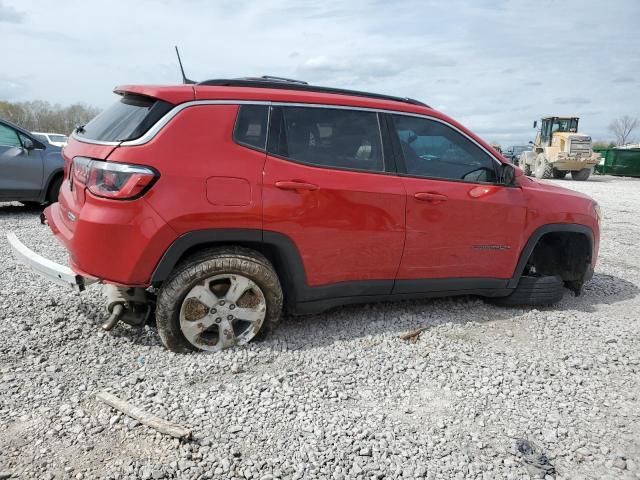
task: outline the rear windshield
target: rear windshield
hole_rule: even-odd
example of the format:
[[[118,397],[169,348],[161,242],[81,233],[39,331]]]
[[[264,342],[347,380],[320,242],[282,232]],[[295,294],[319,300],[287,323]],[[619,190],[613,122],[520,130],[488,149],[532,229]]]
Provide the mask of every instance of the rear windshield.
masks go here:
[[[114,104],[105,110],[83,127],[76,130],[76,134],[83,138],[100,141],[123,141],[137,139],[146,132],[163,116],[174,106],[158,99],[143,96],[127,94]]]

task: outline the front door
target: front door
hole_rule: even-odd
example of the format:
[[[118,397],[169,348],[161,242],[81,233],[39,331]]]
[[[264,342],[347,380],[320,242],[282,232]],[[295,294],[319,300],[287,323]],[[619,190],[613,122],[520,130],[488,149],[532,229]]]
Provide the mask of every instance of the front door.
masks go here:
[[[287,106],[273,107],[263,185],[264,230],[281,232],[291,239],[299,251],[303,263],[307,286],[332,296],[346,296],[390,293],[401,258],[404,240],[405,192],[400,178],[386,174],[378,113],[335,108]]]
[[[396,292],[428,290],[440,284],[456,289],[482,285],[500,287],[504,282],[494,280],[511,278],[518,259],[526,212],[526,208],[521,189],[496,184],[497,160],[459,131],[438,120],[393,114],[393,128],[404,165],[405,174],[403,181],[407,194],[406,225],[406,243],[399,271]]]
[[[19,132],[7,125],[0,123],[0,198],[11,199],[37,199],[42,187],[43,167],[41,150],[29,150],[23,148],[22,139],[23,135]]]

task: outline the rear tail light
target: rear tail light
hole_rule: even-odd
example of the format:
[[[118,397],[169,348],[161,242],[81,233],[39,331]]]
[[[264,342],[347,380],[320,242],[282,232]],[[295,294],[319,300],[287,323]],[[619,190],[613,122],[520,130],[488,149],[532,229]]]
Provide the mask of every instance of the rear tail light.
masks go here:
[[[77,184],[84,185],[93,194],[100,197],[123,200],[136,198],[145,193],[158,178],[158,174],[149,167],[110,162],[82,157],[75,157],[72,162],[70,176],[72,187]]]

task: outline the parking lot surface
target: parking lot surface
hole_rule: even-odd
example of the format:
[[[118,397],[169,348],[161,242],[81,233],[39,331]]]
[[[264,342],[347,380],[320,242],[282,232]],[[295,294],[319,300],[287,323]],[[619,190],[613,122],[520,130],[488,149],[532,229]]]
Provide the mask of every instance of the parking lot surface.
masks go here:
[[[0,473],[20,478],[335,478],[526,478],[548,474],[548,478],[621,479],[640,477],[640,180],[596,176],[586,182],[552,181],[557,184],[589,194],[600,203],[604,216],[599,262],[594,277],[579,298],[568,292],[557,307],[537,309],[506,309],[469,297],[347,307],[308,317],[286,318],[265,341],[216,354],[177,355],[162,349],[153,324],[139,329],[120,324],[109,334],[99,328],[105,317],[104,298],[96,285],[80,295],[48,283],[13,260],[4,236],[12,229],[29,247],[56,261],[65,262],[65,251],[38,220],[39,211],[13,203],[0,204]],[[105,389],[145,410],[193,430],[193,441],[183,442],[164,436],[97,401],[94,394]],[[518,450],[524,439],[535,447],[540,466]],[[426,329],[413,343],[400,337],[417,327]]]

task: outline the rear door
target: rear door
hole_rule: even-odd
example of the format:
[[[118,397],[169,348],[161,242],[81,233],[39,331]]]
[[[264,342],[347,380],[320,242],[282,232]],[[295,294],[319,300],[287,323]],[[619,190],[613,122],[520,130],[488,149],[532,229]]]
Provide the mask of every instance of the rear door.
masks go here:
[[[332,286],[332,296],[390,293],[402,253],[404,237],[405,194],[401,179],[387,174],[388,168],[382,146],[379,117],[376,112],[314,106],[272,106],[267,159],[264,172],[263,194],[264,230],[283,233],[295,243],[302,258],[307,286]]]
[[[0,198],[13,199],[37,199],[42,188],[43,174],[43,167],[42,150],[37,149],[29,150],[23,147],[24,134],[5,124],[0,123]]]
[[[397,149],[400,154],[400,169],[404,171],[403,181],[407,194],[406,227],[407,232],[405,250],[399,270],[396,293],[437,289],[439,284],[432,279],[452,279],[451,282],[440,282],[445,290],[486,286],[500,288],[501,282],[491,280],[508,278],[512,275],[517,259],[526,216],[526,208],[521,189],[499,185],[496,180],[497,160],[459,130],[439,120],[405,115],[391,115],[391,122]],[[469,279],[487,279],[475,283]]]

